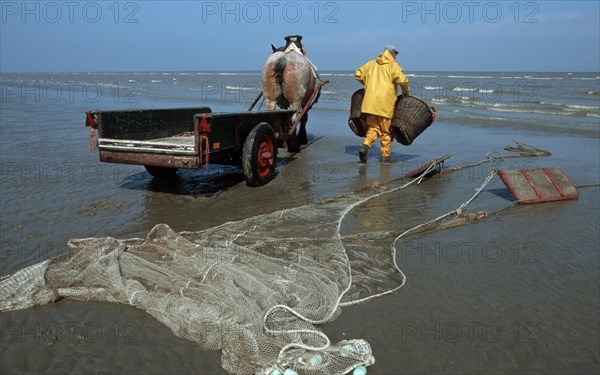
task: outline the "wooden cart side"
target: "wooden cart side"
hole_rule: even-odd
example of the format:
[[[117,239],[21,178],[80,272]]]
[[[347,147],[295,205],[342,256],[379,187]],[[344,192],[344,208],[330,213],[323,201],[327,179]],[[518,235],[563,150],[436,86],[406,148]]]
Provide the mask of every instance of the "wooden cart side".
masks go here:
[[[161,154],[146,152],[132,152],[105,150],[100,150],[100,161],[105,162],[148,166],[181,169],[192,169],[199,168],[202,164],[199,156],[193,156]]]
[[[98,126],[99,138],[133,140],[142,141],[173,136],[187,132],[194,132],[194,124],[193,119],[195,114],[202,113],[210,113],[211,109],[207,107],[195,107],[193,108],[144,109],[99,111],[92,111],[96,116]]]
[[[279,146],[283,144],[287,138],[287,131],[291,123],[291,117],[295,111],[287,110],[275,110],[273,111],[241,112],[223,113],[214,113],[206,114],[206,120],[210,127],[210,132],[207,134],[209,141],[211,155],[220,152],[231,151],[241,156],[243,145],[249,133],[257,126],[262,123],[268,123],[272,128]],[[198,114],[194,117],[195,129],[197,133],[202,114]]]
[[[194,142],[178,142],[180,138],[193,137],[194,130],[193,115],[200,113],[210,113],[211,109],[206,107],[188,108],[142,109],[95,111],[89,111],[95,116],[99,135],[99,159],[104,162],[130,164],[176,169],[183,168],[198,168],[201,164]],[[184,134],[188,136],[179,136]]]

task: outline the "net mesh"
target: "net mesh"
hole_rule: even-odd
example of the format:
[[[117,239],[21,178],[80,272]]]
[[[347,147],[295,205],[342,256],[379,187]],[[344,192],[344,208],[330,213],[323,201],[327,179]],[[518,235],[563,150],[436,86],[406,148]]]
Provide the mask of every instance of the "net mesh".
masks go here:
[[[177,233],[163,223],[155,226],[144,239],[87,238],[69,241],[70,252],[16,272],[0,281],[0,311],[21,309],[49,303],[62,298],[103,301],[128,304],[146,311],[168,327],[179,337],[198,342],[205,350],[222,350],[222,367],[231,374],[275,374],[291,368],[300,374],[344,374],[361,365],[370,366],[374,361],[369,344],[362,339],[346,340],[333,344],[318,326],[336,320],[342,307],[395,291],[403,285],[405,277],[396,265],[394,244],[400,237],[388,232],[357,233],[342,237],[342,221],[353,208],[375,197],[405,188],[418,179],[394,189],[375,185],[367,189],[308,205],[225,224],[202,231]],[[462,210],[442,218],[450,223],[462,214]],[[414,232],[431,229],[437,224],[415,228]]]

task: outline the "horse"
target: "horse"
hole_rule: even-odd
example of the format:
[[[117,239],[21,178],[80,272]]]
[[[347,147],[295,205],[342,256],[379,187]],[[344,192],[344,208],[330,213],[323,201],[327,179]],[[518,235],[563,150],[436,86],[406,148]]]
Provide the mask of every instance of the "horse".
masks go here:
[[[268,110],[274,110],[277,105],[283,109],[291,109],[297,112],[292,117],[292,123],[296,120],[303,108],[309,101],[315,87],[316,73],[311,63],[305,55],[306,53],[301,43],[302,36],[285,36],[286,46],[277,48],[271,44],[273,52],[265,62],[262,72],[262,88],[265,101]],[[306,129],[306,125],[308,118],[308,111],[301,119],[298,135],[294,134],[290,135],[290,141],[287,147],[292,151],[299,151],[301,144],[308,144]]]

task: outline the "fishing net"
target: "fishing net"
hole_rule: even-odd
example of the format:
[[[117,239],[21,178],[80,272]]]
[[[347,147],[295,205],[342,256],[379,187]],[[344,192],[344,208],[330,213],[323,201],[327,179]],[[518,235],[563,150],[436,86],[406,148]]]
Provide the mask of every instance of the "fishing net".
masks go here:
[[[177,233],[164,224],[156,225],[144,239],[87,238],[70,241],[68,253],[24,269],[0,281],[0,311],[16,310],[54,302],[62,298],[104,301],[132,305],[149,313],[172,330],[175,335],[199,343],[205,350],[222,350],[222,367],[231,374],[279,374],[290,368],[301,374],[344,374],[361,365],[369,366],[375,362],[369,344],[362,339],[346,340],[333,344],[318,326],[336,320],[341,308],[395,291],[403,285],[405,278],[395,262],[395,243],[402,235],[396,237],[389,233],[363,233],[341,236],[343,220],[354,207],[378,196],[406,188],[419,179],[394,188],[375,185],[365,190],[304,206],[228,223],[202,231]],[[445,220],[450,227],[455,218],[470,219],[462,214],[463,208],[425,226],[413,228],[412,232],[434,228]]]

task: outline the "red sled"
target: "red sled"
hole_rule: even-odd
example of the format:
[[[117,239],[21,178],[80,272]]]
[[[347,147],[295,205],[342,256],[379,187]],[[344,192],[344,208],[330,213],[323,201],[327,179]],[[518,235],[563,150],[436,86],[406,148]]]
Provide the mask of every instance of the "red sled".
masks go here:
[[[517,170],[500,170],[499,175],[506,186],[517,201],[522,204],[537,203],[562,200],[577,199],[579,195],[578,191],[561,169],[557,168],[535,168],[537,169]]]

